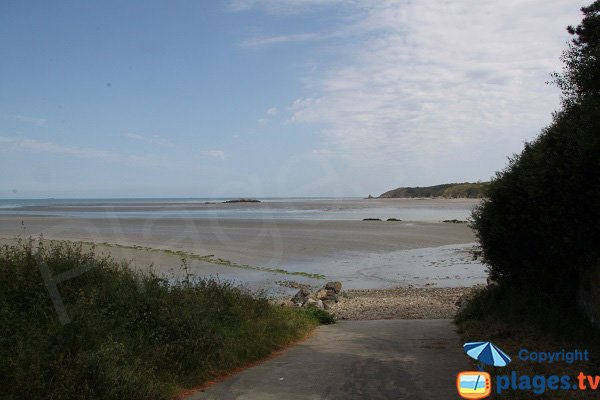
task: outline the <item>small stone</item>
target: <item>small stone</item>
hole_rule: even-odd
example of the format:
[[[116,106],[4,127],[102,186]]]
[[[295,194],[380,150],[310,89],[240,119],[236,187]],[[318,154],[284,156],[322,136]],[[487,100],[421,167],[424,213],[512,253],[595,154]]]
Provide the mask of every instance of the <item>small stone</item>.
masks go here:
[[[322,309],[324,308],[323,302],[320,300],[316,300],[312,298],[310,298],[305,302],[304,307],[314,307]]]
[[[302,287],[292,298],[291,301],[296,304],[299,303],[305,304],[306,300],[310,295],[310,291],[306,288]]]
[[[334,290],[336,294],[340,292],[342,287],[342,286],[341,282],[337,281],[331,281],[333,282],[329,282],[325,285],[325,289],[329,289]]]
[[[324,289],[320,289],[316,294],[316,298],[319,299],[325,299],[328,295],[328,290]]]
[[[323,300],[332,300],[337,303],[338,301],[339,303],[339,297],[333,290],[329,289],[328,291],[327,289],[327,294],[326,296],[321,299]]]
[[[315,305],[317,301],[311,298],[308,298],[304,304],[304,307],[308,307],[313,306]]]

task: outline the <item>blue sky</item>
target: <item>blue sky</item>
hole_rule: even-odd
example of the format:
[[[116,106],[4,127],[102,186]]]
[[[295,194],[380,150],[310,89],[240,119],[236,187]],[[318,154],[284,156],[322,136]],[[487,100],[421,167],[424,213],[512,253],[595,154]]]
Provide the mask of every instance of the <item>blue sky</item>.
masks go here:
[[[366,196],[399,186],[436,184],[444,182],[486,180],[506,164],[506,157],[520,150],[524,141],[536,136],[558,106],[559,90],[545,84],[551,72],[561,69],[559,57],[569,38],[564,27],[579,22],[582,3],[565,0],[509,0],[493,5],[478,0],[378,1],[325,0],[153,1],[124,2],[8,1],[0,2],[0,198],[63,197]]]

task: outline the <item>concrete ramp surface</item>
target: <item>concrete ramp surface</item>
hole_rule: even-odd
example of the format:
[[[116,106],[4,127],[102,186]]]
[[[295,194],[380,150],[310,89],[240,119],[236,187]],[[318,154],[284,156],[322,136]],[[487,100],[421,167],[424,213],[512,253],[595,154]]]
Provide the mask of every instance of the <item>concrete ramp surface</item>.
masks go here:
[[[321,326],[310,339],[259,365],[248,369],[200,392],[191,395],[187,400],[238,400],[350,399],[364,400],[373,399],[458,399],[455,384],[457,372],[471,369],[451,320],[381,320],[376,321],[341,321],[334,325]]]

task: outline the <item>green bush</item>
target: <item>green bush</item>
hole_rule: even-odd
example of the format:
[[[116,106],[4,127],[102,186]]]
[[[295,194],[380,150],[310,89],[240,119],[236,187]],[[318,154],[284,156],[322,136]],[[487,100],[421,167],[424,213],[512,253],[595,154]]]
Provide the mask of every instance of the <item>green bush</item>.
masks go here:
[[[217,375],[259,359],[305,335],[318,323],[317,318],[292,308],[274,306],[265,298],[258,298],[225,282],[192,278],[187,275],[184,280],[168,279],[151,273],[141,274],[109,259],[96,257],[92,251],[86,252],[78,245],[59,243],[34,245],[30,242],[0,247],[0,399],[169,399],[183,389],[198,385]],[[86,265],[94,266],[86,272],[57,284],[58,289],[70,322],[62,325],[40,272],[36,254],[41,256],[53,276]]]
[[[563,91],[563,109],[554,115],[553,123],[548,127],[518,155],[512,158],[505,170],[498,173],[487,188],[487,198],[473,213],[473,226],[481,244],[485,261],[490,267],[491,277],[512,294],[527,297],[541,306],[575,308],[580,273],[600,259],[600,88],[598,83],[600,67],[600,1],[595,2],[583,10],[585,16],[580,27],[567,29],[576,37],[564,56],[565,72],[556,75],[556,82]]]
[[[315,319],[321,324],[334,324],[336,321],[334,316],[328,312],[322,309],[315,307],[307,307],[300,310],[310,317]]]

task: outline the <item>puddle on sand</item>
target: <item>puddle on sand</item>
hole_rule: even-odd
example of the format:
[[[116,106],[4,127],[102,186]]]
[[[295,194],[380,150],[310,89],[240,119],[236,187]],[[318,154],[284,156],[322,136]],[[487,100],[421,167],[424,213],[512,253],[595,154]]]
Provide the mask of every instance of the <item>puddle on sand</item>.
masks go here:
[[[467,243],[397,251],[384,253],[346,252],[331,257],[310,262],[280,265],[287,270],[326,275],[326,279],[322,280],[290,275],[195,262],[190,262],[190,273],[206,277],[211,276],[245,287],[252,291],[263,291],[272,296],[290,296],[299,289],[282,286],[277,282],[286,281],[308,285],[314,289],[321,286],[329,280],[340,280],[346,289],[378,289],[394,287],[458,287],[485,284],[487,275],[486,267],[474,259],[470,251],[476,243]]]
[[[417,287],[451,287],[470,286],[478,284],[485,284],[487,275],[486,267],[478,261],[474,260],[470,251],[476,243],[468,243],[397,251],[385,253],[350,253],[337,254],[335,258],[321,260],[309,263],[286,265],[287,269],[323,274],[329,279],[338,280],[342,282],[345,288],[361,289],[384,288],[401,286],[406,287],[410,285]]]

